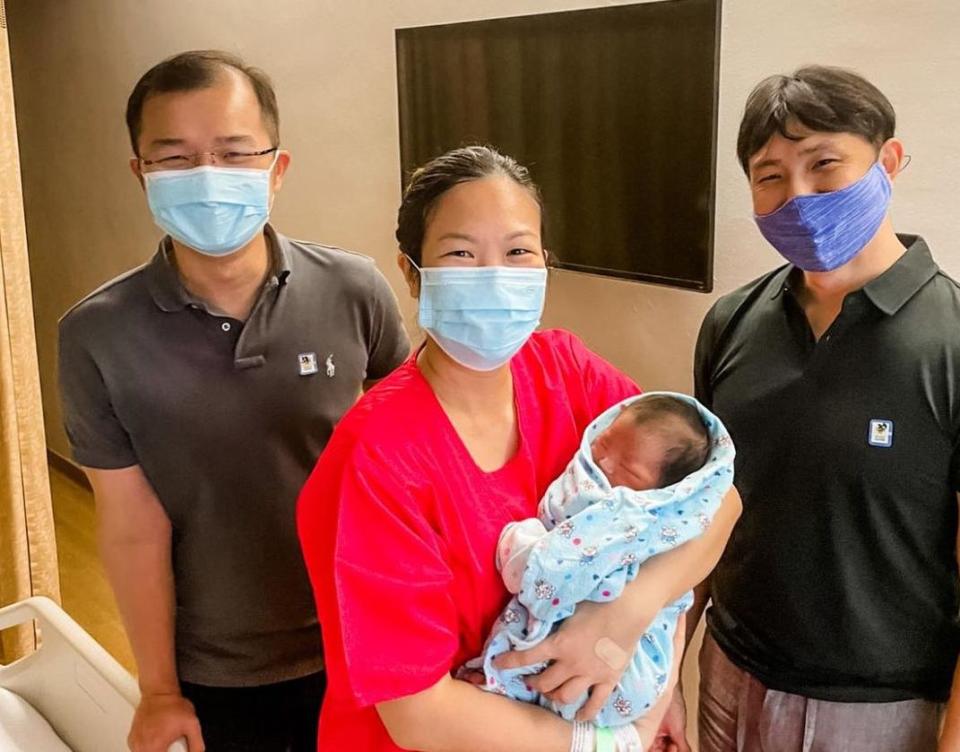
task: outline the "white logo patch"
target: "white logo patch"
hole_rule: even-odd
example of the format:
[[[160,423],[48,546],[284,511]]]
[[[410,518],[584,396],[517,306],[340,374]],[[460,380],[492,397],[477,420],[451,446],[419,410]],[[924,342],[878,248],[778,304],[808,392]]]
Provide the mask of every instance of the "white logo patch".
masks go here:
[[[336,370],[334,362],[334,357],[332,353],[326,358],[325,364],[325,368],[326,374],[328,378],[334,378]]]
[[[317,357],[315,352],[308,352],[298,354],[299,372],[301,376],[306,376],[318,373],[318,366]]]
[[[888,420],[872,419],[869,425],[868,443],[872,446],[888,448],[892,446],[893,442],[894,426],[893,422]]]

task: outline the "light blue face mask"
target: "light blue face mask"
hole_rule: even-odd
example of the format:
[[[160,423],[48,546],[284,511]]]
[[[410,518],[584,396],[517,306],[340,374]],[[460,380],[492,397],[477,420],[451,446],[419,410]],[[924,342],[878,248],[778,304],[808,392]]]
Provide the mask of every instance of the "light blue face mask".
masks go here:
[[[270,213],[270,177],[278,156],[279,151],[269,169],[230,168],[211,166],[201,166],[186,170],[167,170],[143,173],[149,207],[158,226],[184,245],[210,256],[223,256],[239,250],[264,228]]]
[[[497,266],[480,267],[431,267],[420,270],[419,323],[444,352],[461,365],[476,371],[491,371],[507,363],[527,341],[540,323],[545,297],[547,273],[546,268],[520,268]]]

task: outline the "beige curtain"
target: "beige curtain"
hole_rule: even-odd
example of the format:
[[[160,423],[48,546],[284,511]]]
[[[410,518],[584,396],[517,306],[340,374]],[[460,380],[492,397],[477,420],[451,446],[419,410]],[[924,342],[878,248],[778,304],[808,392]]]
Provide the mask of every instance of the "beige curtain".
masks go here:
[[[47,468],[21,187],[9,48],[3,4],[0,0],[0,606],[37,594],[47,595],[59,601],[59,585],[54,528]],[[0,643],[0,661],[6,663],[33,649],[37,643],[34,629],[5,632]]]

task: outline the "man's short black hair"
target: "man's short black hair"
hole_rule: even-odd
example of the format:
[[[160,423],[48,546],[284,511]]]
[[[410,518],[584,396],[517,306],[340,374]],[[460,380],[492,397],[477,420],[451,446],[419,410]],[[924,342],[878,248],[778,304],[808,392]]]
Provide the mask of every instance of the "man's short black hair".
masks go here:
[[[259,102],[262,116],[273,146],[279,145],[279,115],[276,97],[271,81],[263,71],[247,65],[237,55],[217,50],[198,50],[180,53],[164,60],[147,71],[136,84],[128,99],[126,114],[126,121],[134,154],[140,157],[138,141],[142,124],[142,112],[145,101],[153,94],[199,90],[212,86],[225,69],[233,69],[241,73],[250,81]]]
[[[796,140],[798,135],[789,131],[790,126],[799,124],[813,131],[857,134],[878,148],[894,135],[896,120],[892,105],[879,89],[857,73],[843,68],[822,66],[805,66],[790,75],[773,75],[761,81],[748,96],[738,135],[737,155],[744,172],[749,176],[749,159],[761,149],[774,134]]]

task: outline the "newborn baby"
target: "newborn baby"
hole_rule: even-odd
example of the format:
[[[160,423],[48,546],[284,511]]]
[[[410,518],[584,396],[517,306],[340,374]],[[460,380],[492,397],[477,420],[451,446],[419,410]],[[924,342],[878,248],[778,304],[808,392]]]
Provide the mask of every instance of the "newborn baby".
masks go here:
[[[585,600],[603,602],[616,599],[646,559],[699,536],[707,527],[732,483],[734,447],[722,423],[692,397],[668,393],[651,393],[623,401],[606,411],[588,427],[579,450],[562,475],[551,484],[540,504],[537,517],[510,524],[504,529],[498,545],[497,562],[507,588],[515,594],[494,627],[481,660],[487,689],[524,701],[537,702],[572,720],[587,698],[586,693],[573,704],[560,706],[527,687],[523,677],[542,671],[544,664],[509,670],[496,670],[491,661],[505,651],[529,649],[544,639]],[[663,693],[673,664],[674,639],[678,620],[692,604],[692,592],[660,611],[642,638],[619,683],[597,718],[597,726],[623,726],[643,716]]]
[[[671,396],[655,394],[622,406],[613,422],[589,444],[593,460],[611,487],[622,487],[636,492],[671,486],[702,467],[707,461],[711,447],[709,433],[695,406]],[[547,527],[539,518],[531,518],[523,521],[509,524],[501,534],[497,555],[497,565],[509,592],[520,593],[522,579],[531,550],[548,531]],[[584,483],[584,488],[578,488],[576,474],[569,469],[559,480],[563,486],[564,500],[574,497],[580,490],[593,490],[588,478]],[[559,520],[562,530],[572,529],[570,506],[561,500],[560,514],[550,516],[550,528]],[[589,555],[590,546],[583,551]]]

